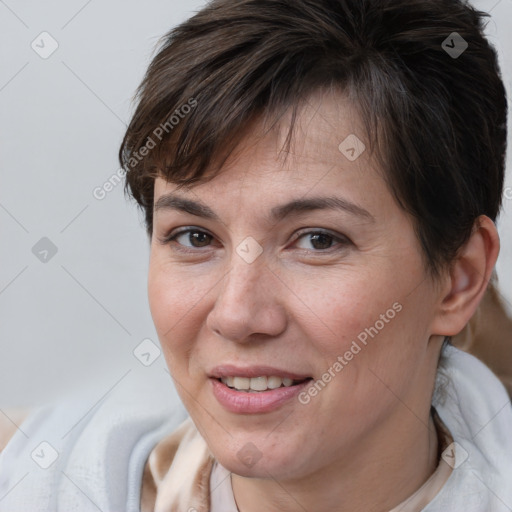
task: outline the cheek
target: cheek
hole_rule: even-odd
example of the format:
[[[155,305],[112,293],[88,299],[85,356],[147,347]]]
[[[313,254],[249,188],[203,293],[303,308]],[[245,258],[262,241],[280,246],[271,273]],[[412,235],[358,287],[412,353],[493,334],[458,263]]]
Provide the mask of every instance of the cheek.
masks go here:
[[[148,280],[148,297],[150,309],[155,326],[160,337],[172,328],[173,323],[172,318],[176,313],[176,307],[181,307],[177,299],[177,288],[165,274],[159,271],[155,264],[150,265]]]
[[[393,282],[387,282],[381,277],[386,275],[385,271],[368,276],[353,268],[352,271],[323,280],[323,286],[315,286],[314,290],[306,283],[296,294],[308,308],[309,321],[303,322],[313,339],[321,338],[323,347],[327,353],[344,351],[360,333],[364,340],[364,333],[378,321],[379,330],[384,330],[380,317],[381,313],[388,322],[385,325],[386,329],[391,320],[397,316],[397,311],[392,307],[400,295]]]
[[[190,336],[186,334],[197,328],[199,324],[195,319],[200,309],[201,299],[205,298],[208,287],[197,286],[197,280],[187,276],[182,270],[175,270],[153,261],[150,264],[148,279],[148,297],[152,318],[162,346],[166,350],[179,350],[181,345],[184,350]]]
[[[429,290],[424,284],[411,294],[410,272],[398,273],[389,268],[381,268],[370,272],[364,272],[358,269],[325,281],[322,286],[315,286],[314,292],[308,285],[300,288],[301,297],[307,298],[307,318],[302,319],[301,324],[315,354],[312,359],[320,363],[316,368],[329,380],[331,392],[323,396],[329,407],[338,407],[340,398],[350,393],[355,399],[345,404],[356,417],[363,417],[368,410],[378,408],[394,396],[379,382],[379,376],[393,388],[401,388],[411,377],[417,360],[421,355],[423,343],[428,337],[428,316],[422,316],[431,306],[428,302]]]
[[[199,300],[199,296],[203,295],[207,289],[206,283],[202,288],[198,287],[205,281],[198,280],[190,267],[181,267],[166,260],[166,256],[157,249],[152,249],[148,275],[148,297],[151,310],[158,320],[167,322],[167,330],[195,303]]]

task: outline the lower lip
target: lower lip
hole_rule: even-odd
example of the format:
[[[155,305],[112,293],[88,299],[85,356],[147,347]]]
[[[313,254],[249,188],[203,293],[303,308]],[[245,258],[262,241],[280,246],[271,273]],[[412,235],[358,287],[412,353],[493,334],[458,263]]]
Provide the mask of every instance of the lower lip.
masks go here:
[[[270,390],[252,393],[234,390],[215,378],[210,378],[213,388],[213,393],[221,405],[231,412],[241,414],[251,414],[271,412],[277,409],[298,395],[311,381],[311,379],[305,381],[299,384],[287,387],[282,387]]]

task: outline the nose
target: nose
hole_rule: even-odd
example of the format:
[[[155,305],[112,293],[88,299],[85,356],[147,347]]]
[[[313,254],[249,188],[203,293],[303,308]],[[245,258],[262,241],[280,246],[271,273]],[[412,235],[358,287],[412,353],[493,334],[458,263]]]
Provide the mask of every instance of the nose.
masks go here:
[[[287,322],[287,318],[284,306],[282,302],[284,285],[271,269],[266,265],[263,256],[249,264],[234,253],[230,269],[215,289],[218,290],[214,305],[207,317],[206,324],[208,328],[222,338],[240,343],[251,341],[258,335],[277,336],[285,330]]]

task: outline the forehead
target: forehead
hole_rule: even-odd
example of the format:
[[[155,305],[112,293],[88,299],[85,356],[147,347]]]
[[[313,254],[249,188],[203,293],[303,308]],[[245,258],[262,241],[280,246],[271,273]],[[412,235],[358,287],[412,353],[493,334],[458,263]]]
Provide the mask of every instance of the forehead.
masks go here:
[[[177,191],[178,186],[159,177],[155,182],[155,204],[161,195],[174,191],[181,196],[193,195],[206,198],[211,201],[244,208],[275,204],[277,199],[304,198],[331,195],[336,192],[350,198],[353,203],[366,203],[374,208],[391,197],[381,177],[381,172],[370,153],[361,121],[356,109],[344,95],[331,91],[318,91],[300,106],[288,148],[286,142],[289,134],[292,112],[287,112],[271,131],[262,120],[257,120],[247,128],[242,141],[212,180],[195,184]]]

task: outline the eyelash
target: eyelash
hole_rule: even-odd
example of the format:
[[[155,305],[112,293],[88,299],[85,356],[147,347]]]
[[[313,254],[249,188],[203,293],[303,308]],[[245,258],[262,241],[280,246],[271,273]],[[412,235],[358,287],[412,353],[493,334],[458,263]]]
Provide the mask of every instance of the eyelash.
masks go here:
[[[343,249],[351,243],[345,236],[337,236],[325,230],[317,229],[319,230],[300,231],[294,239],[294,242],[296,242],[306,235],[325,235],[331,238],[334,242],[338,241],[338,250],[336,246],[325,249],[316,250],[312,249],[302,249],[303,251],[312,252],[316,254],[328,254],[334,251]],[[171,233],[158,241],[163,245],[170,245],[180,236],[187,233],[197,233],[204,234],[212,238],[215,238],[206,231],[197,228],[189,227]],[[196,253],[204,248],[186,248],[180,244],[177,243],[170,249],[189,254]]]

